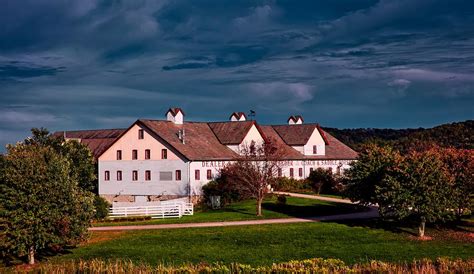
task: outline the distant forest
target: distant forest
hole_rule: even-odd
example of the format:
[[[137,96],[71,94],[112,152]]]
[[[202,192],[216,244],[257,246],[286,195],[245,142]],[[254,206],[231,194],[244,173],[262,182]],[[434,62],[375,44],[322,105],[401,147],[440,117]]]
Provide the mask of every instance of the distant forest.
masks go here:
[[[376,143],[382,145],[390,145],[402,151],[423,146],[427,144],[434,143],[443,147],[451,147],[467,149],[474,149],[474,120],[468,120],[466,121],[440,125],[432,128],[402,129],[387,129],[365,128],[349,129],[323,128],[328,132],[358,152],[365,144],[372,143]]]

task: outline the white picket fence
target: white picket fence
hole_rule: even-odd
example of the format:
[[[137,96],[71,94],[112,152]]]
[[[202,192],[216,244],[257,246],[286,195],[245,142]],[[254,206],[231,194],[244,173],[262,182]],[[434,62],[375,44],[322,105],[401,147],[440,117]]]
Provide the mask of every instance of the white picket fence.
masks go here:
[[[151,216],[151,218],[180,218],[185,215],[193,215],[194,213],[193,204],[184,202],[171,202],[167,203],[163,202],[161,205],[147,206],[121,207],[111,207],[109,210],[109,218],[135,217],[136,216]]]

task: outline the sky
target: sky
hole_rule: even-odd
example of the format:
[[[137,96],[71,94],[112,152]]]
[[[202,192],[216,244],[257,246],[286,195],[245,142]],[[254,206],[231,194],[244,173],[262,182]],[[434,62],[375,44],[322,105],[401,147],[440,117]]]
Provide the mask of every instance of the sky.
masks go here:
[[[184,1],[110,0],[104,1],[82,0],[1,0],[0,19],[0,152],[5,145],[26,138],[31,127],[46,127],[51,131],[76,129],[125,128],[139,118],[164,119],[164,114],[169,107],[181,107],[186,114],[185,120],[200,121],[226,121],[232,112],[255,110],[257,120],[263,124],[284,124],[290,115],[302,115],[306,122],[319,122],[322,126],[345,128],[369,127],[388,128],[424,127],[474,118],[474,0],[334,0],[284,1],[216,0]]]

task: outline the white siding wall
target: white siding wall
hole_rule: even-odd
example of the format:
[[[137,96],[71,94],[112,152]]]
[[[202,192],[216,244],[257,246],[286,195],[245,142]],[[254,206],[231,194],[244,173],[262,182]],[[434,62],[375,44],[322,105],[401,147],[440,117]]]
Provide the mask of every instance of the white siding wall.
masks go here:
[[[189,164],[179,160],[164,160],[156,161],[150,160],[138,161],[103,161],[99,162],[99,194],[104,195],[189,195],[188,172],[188,168]],[[172,172],[172,181],[160,181],[159,172]],[[138,170],[138,181],[132,181],[132,170]],[[151,170],[151,181],[145,181],[145,170]],[[116,181],[116,175],[118,170],[122,171],[122,181]],[[181,170],[181,180],[177,181],[175,175],[175,170]],[[110,180],[105,182],[105,171],[110,171]]]
[[[290,177],[290,169],[293,168],[294,178],[297,179],[303,179],[309,176],[311,168],[315,169],[318,168],[323,168],[327,169],[332,168],[333,173],[337,173],[337,168],[340,167],[341,174],[350,167],[349,165],[352,160],[326,160],[308,161],[296,160],[294,161],[289,161],[283,164],[282,171],[282,176],[286,177]],[[206,161],[202,162],[190,162],[190,175],[191,187],[193,195],[200,195],[202,186],[209,182],[207,178],[207,170],[211,170],[213,177],[218,176],[221,169],[224,165],[232,163],[228,161]],[[200,170],[200,180],[195,179],[195,170]],[[302,168],[302,176],[299,176],[299,169]]]

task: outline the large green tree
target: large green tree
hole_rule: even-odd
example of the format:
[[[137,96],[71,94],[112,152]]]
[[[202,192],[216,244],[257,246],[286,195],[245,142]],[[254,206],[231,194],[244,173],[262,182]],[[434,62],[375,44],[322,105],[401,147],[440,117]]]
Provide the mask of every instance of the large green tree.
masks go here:
[[[376,194],[380,212],[382,216],[394,217],[398,219],[413,219],[419,222],[419,236],[423,237],[425,233],[425,223],[444,220],[452,216],[452,211],[454,204],[452,198],[453,191],[451,178],[448,173],[440,155],[435,149],[423,152],[411,152],[395,165],[388,169],[388,173],[376,187]]]
[[[5,253],[21,256],[27,255],[29,264],[34,264],[37,252],[54,247],[58,248],[77,243],[85,237],[93,214],[93,194],[80,187],[77,178],[71,170],[73,168],[70,160],[49,146],[45,146],[39,143],[19,143],[14,146],[8,146],[6,155],[2,157],[0,177],[0,217],[2,229],[0,245]]]
[[[387,175],[387,171],[401,160],[401,155],[390,147],[381,147],[374,144],[371,144],[364,147],[364,149],[359,153],[357,161],[352,162],[351,167],[345,174],[345,180],[346,188],[345,195],[353,201],[366,205],[374,204],[378,203],[378,198],[375,192],[376,188]]]
[[[97,167],[91,152],[87,146],[75,140],[71,140],[65,141],[62,136],[52,136],[46,128],[33,128],[31,131],[33,135],[24,141],[25,144],[46,146],[50,147],[60,154],[67,158],[73,168],[70,169],[70,176],[74,178],[79,182],[79,186],[86,190],[96,193],[98,184],[96,175],[97,171]]]

